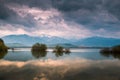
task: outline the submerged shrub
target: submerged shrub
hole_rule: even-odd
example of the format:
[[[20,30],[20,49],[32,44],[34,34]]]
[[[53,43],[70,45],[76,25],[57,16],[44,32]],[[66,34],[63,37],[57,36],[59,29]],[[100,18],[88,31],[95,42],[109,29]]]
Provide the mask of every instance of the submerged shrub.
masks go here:
[[[59,53],[64,52],[64,48],[61,46],[57,45],[54,49],[53,52],[58,52]]]
[[[64,48],[64,52],[67,54],[69,54],[71,52],[70,49],[66,48],[65,50]]]
[[[100,51],[102,55],[107,57],[111,56],[115,58],[120,59],[120,45],[116,46],[115,46],[111,48],[105,48]]]
[[[1,38],[0,41],[0,52],[7,52],[8,48],[4,43],[4,42]]]
[[[61,46],[57,45],[54,49],[53,52],[53,54],[54,52],[57,57],[62,56],[65,52],[65,54],[69,54],[70,52],[70,50],[69,49],[65,49]]]
[[[32,55],[36,58],[45,57],[47,55],[47,51],[41,51],[43,52],[39,51],[40,52],[36,51],[32,51]]]
[[[120,45],[116,45],[118,46],[114,46],[112,49],[112,52],[120,53]]]
[[[110,53],[112,51],[108,48],[103,48],[105,49],[100,50],[100,53]]]
[[[111,48],[105,48],[100,51],[102,53],[119,53],[120,55],[120,45],[116,45],[118,46],[115,46]]]
[[[47,51],[47,46],[44,44],[37,43],[33,45],[31,50],[32,54],[35,58],[44,57],[45,57],[47,53],[46,49]]]
[[[44,44],[37,43],[32,46],[32,50],[30,51],[38,51],[43,52],[47,50],[47,46]]]

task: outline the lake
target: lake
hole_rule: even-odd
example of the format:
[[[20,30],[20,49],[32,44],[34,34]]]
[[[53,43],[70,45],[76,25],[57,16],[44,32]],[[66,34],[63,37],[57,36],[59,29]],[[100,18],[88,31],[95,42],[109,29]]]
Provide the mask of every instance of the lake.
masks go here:
[[[114,59],[112,56],[108,57],[106,57],[102,55],[99,53],[100,49],[71,49],[71,53],[67,54],[63,53],[64,54],[58,54],[58,55],[52,52],[52,49],[48,49],[46,55],[43,56],[39,53],[35,53],[35,54],[31,52],[31,49],[29,48],[17,48],[13,51],[9,50],[7,54],[6,53],[2,59],[6,60],[15,61],[23,61],[34,60],[38,59],[36,60],[40,60],[45,59],[43,60],[52,59],[74,59],[79,58],[93,60],[99,60],[110,59]]]
[[[32,53],[30,49],[31,48],[18,48],[13,51],[9,50],[8,53],[1,53],[0,56],[0,80],[58,80],[56,79],[63,80],[120,80],[120,69],[120,55],[110,54],[106,54],[100,53],[100,49],[70,49],[71,51],[71,53],[58,53],[60,54],[54,53],[53,54],[52,49],[48,49],[46,53],[42,54],[43,53]]]

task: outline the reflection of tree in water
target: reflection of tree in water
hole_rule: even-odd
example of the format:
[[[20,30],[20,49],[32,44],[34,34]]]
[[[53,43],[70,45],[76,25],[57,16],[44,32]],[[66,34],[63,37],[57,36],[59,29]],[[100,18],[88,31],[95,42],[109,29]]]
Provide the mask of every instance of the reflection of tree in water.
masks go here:
[[[68,55],[72,52],[67,48],[64,50],[65,54],[69,54]]]
[[[47,51],[32,51],[32,54],[35,58],[46,57],[47,53]]]
[[[5,51],[1,52],[0,53],[0,59],[2,59],[6,56],[4,55],[7,55],[7,52],[3,52]]]
[[[63,56],[65,54],[70,54],[70,50],[66,48],[65,50],[62,46],[57,45],[54,49],[53,52],[53,54],[54,52],[56,57]]]
[[[112,53],[108,52],[110,53],[102,53],[100,54],[106,57],[114,56],[112,57],[119,59],[120,59],[120,53]]]
[[[8,47],[5,45],[3,40],[1,38],[0,40],[0,59],[4,58],[4,57],[7,53],[8,51]]]
[[[69,55],[71,53],[69,52],[70,53],[62,52],[54,52],[56,57],[59,57],[65,55],[63,54]]]
[[[47,55],[47,51],[45,50],[47,50],[47,46],[44,44],[37,43],[33,45],[31,50],[32,54],[35,58],[45,57]]]
[[[62,52],[54,52],[56,57],[63,56],[64,53]]]
[[[102,55],[107,57],[112,56],[115,58],[116,58],[120,59],[120,45],[116,45],[118,46],[114,46],[110,48],[105,48],[100,51],[100,52]]]

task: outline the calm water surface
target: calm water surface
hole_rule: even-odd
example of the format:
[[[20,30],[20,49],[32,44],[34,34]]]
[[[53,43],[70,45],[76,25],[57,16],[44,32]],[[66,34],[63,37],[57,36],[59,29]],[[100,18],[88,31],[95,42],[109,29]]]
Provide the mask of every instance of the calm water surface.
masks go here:
[[[57,56],[56,54],[52,52],[52,49],[48,49],[47,53],[45,53],[47,54],[42,56],[41,54],[37,53],[39,54],[36,54],[32,53],[29,48],[27,49],[21,49],[23,48],[19,49],[19,48],[13,51],[11,51],[9,50],[7,54],[4,55],[2,59],[6,60],[15,61],[26,61],[31,60],[42,59],[46,60],[44,59],[73,59],[71,60],[78,58],[80,58],[92,60],[98,60],[111,59],[115,59],[111,56],[107,57],[102,55],[99,53],[100,49],[71,49],[71,53],[67,54],[64,53],[60,55],[58,54]]]
[[[100,49],[70,49],[71,51],[71,53],[52,53],[52,49],[47,49],[49,50],[45,53],[32,53],[29,48],[23,49],[25,48],[21,49],[17,48],[19,49],[15,49],[15,51],[10,51],[9,49],[8,53],[0,53],[0,80],[120,80],[120,54],[103,54],[99,53]]]

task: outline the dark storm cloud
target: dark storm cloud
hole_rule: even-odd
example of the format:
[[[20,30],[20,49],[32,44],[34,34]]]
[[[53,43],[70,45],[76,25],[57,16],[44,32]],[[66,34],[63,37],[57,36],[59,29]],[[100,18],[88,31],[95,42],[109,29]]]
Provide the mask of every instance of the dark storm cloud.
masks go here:
[[[61,11],[68,12],[72,11],[76,11],[80,9],[84,9],[88,10],[93,11],[97,9],[96,7],[99,5],[103,6],[104,7],[112,13],[117,14],[115,15],[120,15],[118,14],[120,11],[120,1],[118,0],[113,0],[115,1],[111,0],[88,0],[90,1],[86,0],[74,0],[76,1],[72,0],[28,0],[30,1],[22,0],[1,0],[1,3],[4,4],[14,3],[22,5],[28,5],[30,7],[38,7],[44,9],[48,9],[52,7],[53,7]]]
[[[44,9],[52,8],[51,7],[51,3],[52,5],[51,0],[27,0],[29,1],[23,0],[2,0],[2,3],[7,4],[13,3],[16,4],[20,4],[22,7],[22,5],[26,5],[30,7],[38,7]]]
[[[107,0],[107,3],[105,5],[106,9],[111,13],[117,17],[119,18],[120,21],[120,1],[118,0],[113,0],[115,1],[111,0]]]
[[[53,2],[53,6],[59,9],[60,10],[65,12],[74,11],[81,9],[85,9],[92,10],[96,9],[96,5],[98,5],[102,3],[102,0],[58,0],[60,1],[56,0],[52,0]]]
[[[118,0],[113,0],[115,1],[111,0],[58,0],[60,1],[56,0],[52,0],[52,6],[60,11],[64,14],[64,19],[68,21],[73,21],[79,24],[85,25],[85,27],[91,29],[91,30],[95,30],[103,28],[108,31],[112,30],[113,31],[119,31],[120,29],[119,24],[120,26],[120,1]]]
[[[22,6],[24,5],[28,6],[32,8],[33,7],[37,7],[42,9],[46,9],[50,8],[51,5],[50,0],[43,0],[45,1],[41,0],[37,1],[39,0],[31,0],[27,1],[23,0],[0,0],[0,20],[4,20],[9,23],[22,25],[26,27],[31,27],[35,26],[35,23],[33,19],[32,21],[32,16],[30,15],[26,16],[28,17],[23,18],[16,13],[16,12],[11,9],[10,9],[8,5],[16,5],[14,4]]]
[[[31,0],[27,1],[23,0],[1,0],[0,9],[1,10],[3,10],[0,13],[0,18],[2,19],[6,19],[15,14],[14,11],[10,10],[3,5],[7,5],[11,3],[22,5],[26,5],[30,7],[37,7],[43,9],[48,9],[53,8],[57,9],[62,12],[65,16],[66,19],[74,20],[76,22],[83,24],[94,23],[92,22],[96,20],[93,19],[94,16],[92,15],[96,15],[96,12],[98,8],[98,6],[100,6],[104,9],[106,10],[111,14],[119,19],[120,19],[120,1],[118,0],[91,0],[87,1],[89,0],[74,0],[76,1],[72,0]],[[83,14],[82,14],[77,10],[82,10],[87,12]],[[112,21],[111,23],[116,23]],[[108,23],[109,25],[109,22]]]
[[[113,32],[117,32],[117,35],[120,30],[120,26],[119,28],[120,22],[120,1],[118,0],[81,0],[26,0],[0,0],[0,22],[2,22],[4,21],[9,24],[14,25],[19,25],[23,27],[24,27],[25,30],[30,31],[29,27],[32,28],[41,27],[47,24],[47,26],[56,26],[47,22],[49,21],[42,18],[44,17],[40,18],[41,14],[39,11],[36,15],[36,12],[34,13],[31,11],[33,13],[28,13],[23,10],[20,10],[18,13],[16,10],[27,8],[30,10],[36,10],[41,11],[42,9],[43,13],[45,11],[50,11],[53,13],[49,13],[49,14],[53,14],[55,13],[54,11],[50,10],[53,9],[57,10],[56,13],[57,11],[60,15],[52,15],[52,18],[54,20],[52,23],[59,19],[54,19],[57,18],[57,17],[64,20],[69,23],[73,22],[81,26],[82,25],[87,29],[91,30],[91,32],[94,32],[94,30],[98,30],[100,29],[104,30],[108,32],[112,31]],[[51,15],[48,16],[48,15],[48,12],[46,15],[42,15],[46,17],[47,15],[50,20],[51,16]],[[21,13],[25,13],[21,15],[27,15],[24,17],[18,14]],[[17,9],[15,10],[11,9],[11,6],[15,8]],[[42,23],[38,23],[38,21],[44,22]],[[19,26],[13,26],[17,28]],[[36,18],[37,20],[34,19]],[[97,33],[92,33],[95,34]],[[19,9],[18,7],[19,5]],[[58,23],[60,23],[59,21]],[[55,24],[57,24],[56,22]]]
[[[20,17],[17,13],[10,9],[6,6],[5,5],[7,4],[1,3],[0,4],[0,20],[3,20],[4,21],[10,24],[21,24],[26,26],[30,26],[33,25],[29,23],[33,23],[33,21],[29,21],[32,19],[27,20]],[[4,22],[2,22],[2,23],[3,23]],[[0,21],[0,22],[1,22],[1,21]]]
[[[0,19],[5,20],[6,20],[14,15],[14,16],[18,15],[16,13],[5,6],[4,3],[0,3]]]
[[[118,0],[113,0],[115,1],[111,0],[74,0],[76,1],[72,0],[58,0],[60,1],[56,0],[52,0],[53,4],[53,6],[61,11],[67,12],[76,11],[80,9],[86,9],[84,10],[94,11],[98,9],[98,8],[96,7],[101,6],[105,9],[109,11],[109,12],[114,14],[116,16],[120,18],[120,1]]]

